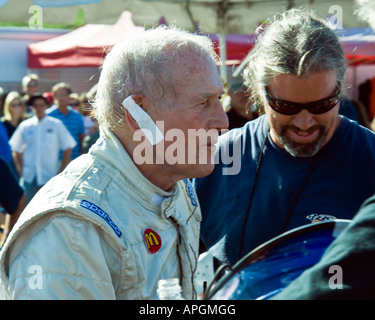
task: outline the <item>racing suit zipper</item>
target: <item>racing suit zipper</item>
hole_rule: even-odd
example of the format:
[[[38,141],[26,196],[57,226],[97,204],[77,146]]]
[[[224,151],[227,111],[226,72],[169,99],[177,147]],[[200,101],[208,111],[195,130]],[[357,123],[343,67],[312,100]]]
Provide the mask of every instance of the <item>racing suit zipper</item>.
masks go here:
[[[183,274],[181,258],[180,254],[181,238],[180,227],[178,221],[173,217],[169,217],[169,219],[173,224],[176,229],[177,233],[177,238],[176,249],[179,263],[180,277],[180,283],[182,287]]]

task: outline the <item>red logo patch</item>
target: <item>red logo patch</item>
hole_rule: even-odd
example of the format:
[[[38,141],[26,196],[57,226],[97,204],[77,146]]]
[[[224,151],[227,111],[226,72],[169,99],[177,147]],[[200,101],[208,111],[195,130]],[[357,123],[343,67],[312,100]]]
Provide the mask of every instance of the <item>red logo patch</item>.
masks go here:
[[[161,247],[162,243],[161,238],[158,234],[157,232],[150,228],[148,228],[143,230],[143,234],[146,247],[148,249],[149,253],[153,254],[157,252]]]

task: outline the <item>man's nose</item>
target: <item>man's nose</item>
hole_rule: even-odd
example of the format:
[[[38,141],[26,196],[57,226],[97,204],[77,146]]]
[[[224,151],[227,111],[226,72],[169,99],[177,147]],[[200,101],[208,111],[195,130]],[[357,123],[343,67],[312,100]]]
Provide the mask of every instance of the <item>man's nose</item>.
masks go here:
[[[210,129],[217,129],[219,132],[228,128],[229,124],[228,118],[220,101],[218,100],[215,104],[214,113],[209,125]]]
[[[315,124],[315,122],[314,115],[309,112],[310,111],[305,110],[301,110],[297,115],[293,116],[292,124],[302,130],[306,130],[308,129]]]

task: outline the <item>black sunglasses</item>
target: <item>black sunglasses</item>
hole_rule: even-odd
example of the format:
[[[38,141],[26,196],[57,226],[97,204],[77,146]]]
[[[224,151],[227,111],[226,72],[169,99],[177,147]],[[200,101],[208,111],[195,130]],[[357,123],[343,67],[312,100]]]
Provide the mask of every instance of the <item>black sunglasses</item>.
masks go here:
[[[340,100],[339,96],[340,94],[340,87],[337,85],[335,94],[329,97],[320,100],[307,103],[299,103],[282,100],[277,99],[270,97],[266,88],[265,90],[265,94],[267,101],[271,108],[279,113],[286,115],[295,115],[299,113],[303,109],[307,110],[313,114],[322,114],[330,110],[335,107]]]

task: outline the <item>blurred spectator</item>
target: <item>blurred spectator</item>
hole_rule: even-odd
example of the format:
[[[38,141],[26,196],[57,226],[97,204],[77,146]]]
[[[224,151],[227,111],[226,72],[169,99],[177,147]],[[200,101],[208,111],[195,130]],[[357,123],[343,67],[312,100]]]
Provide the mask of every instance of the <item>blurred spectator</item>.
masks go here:
[[[6,128],[4,126],[2,122],[0,120],[0,157],[2,157],[7,163],[10,167],[14,176],[18,181],[19,177],[12,157],[12,153],[11,148],[9,144],[9,139]]]
[[[7,131],[8,136],[9,140],[18,126],[26,117],[26,108],[25,104],[22,99],[21,95],[15,91],[11,91],[7,96],[5,100],[4,107],[4,115],[1,119]]]
[[[93,117],[92,118],[94,123],[94,127],[93,127],[95,130],[84,138],[82,144],[82,153],[87,153],[92,145],[96,142],[100,135],[99,128],[97,120]]]
[[[2,117],[4,115],[3,110],[3,103],[5,99],[5,97],[3,101],[4,93],[4,91],[2,87],[0,87],[0,117]]]
[[[70,104],[74,110],[81,114],[83,116],[84,122],[85,131],[85,135],[88,135],[96,131],[95,124],[93,120],[90,115],[91,108],[91,104],[90,103],[88,107],[81,99],[80,96],[76,93],[72,93],[69,95],[70,99]]]
[[[9,142],[12,148],[14,160],[24,188],[29,202],[39,189],[50,179],[63,170],[70,162],[72,149],[77,144],[61,121],[52,117],[46,116],[45,111],[48,107],[48,100],[41,94],[36,94],[30,98],[28,102],[35,115],[33,117],[22,122],[13,135]],[[59,161],[59,150],[63,150],[62,161]]]
[[[39,91],[39,77],[35,74],[28,74],[30,75],[26,75],[22,80],[22,87],[24,95],[25,102],[27,102],[28,98],[33,95],[37,92]]]
[[[99,127],[97,119],[95,118],[91,103],[95,98],[97,91],[97,84],[96,84],[86,93],[82,93],[81,98],[85,106],[85,112],[90,109],[90,116],[93,121],[94,121],[95,127],[94,125],[95,131],[85,137],[82,144],[82,153],[87,153],[92,145],[96,142],[100,135]]]
[[[31,114],[30,106],[27,105],[27,102],[30,96],[34,95],[37,92],[39,92],[39,77],[35,74],[29,74],[22,78],[22,84],[23,96],[23,100],[26,105],[26,112],[27,114]]]
[[[239,77],[233,77],[229,82],[227,93],[228,97],[226,100],[226,104],[223,102],[223,106],[228,117],[229,125],[229,130],[234,128],[241,127],[249,121],[259,117],[254,109],[253,105],[249,99],[249,93],[245,91],[247,90],[243,83],[243,80]]]
[[[12,163],[12,154],[11,149],[9,143],[9,139],[6,128],[4,126],[2,122],[0,120],[0,157],[4,158],[4,159],[8,164]]]
[[[53,86],[52,91],[54,98],[55,104],[46,111],[49,116],[56,118],[62,121],[68,130],[75,140],[77,144],[72,151],[72,159],[77,158],[81,153],[81,147],[82,141],[85,135],[85,130],[83,116],[73,110],[71,106],[69,106],[70,99],[69,96],[72,92],[70,86],[66,82],[62,82]]]
[[[4,228],[0,240],[0,247],[3,245],[9,233],[13,227],[19,216],[25,207],[26,203],[26,197],[23,190],[18,183],[17,179],[14,176],[9,166],[5,160],[0,155],[0,206],[2,210],[5,215],[5,219]]]

